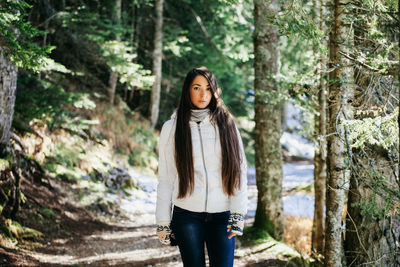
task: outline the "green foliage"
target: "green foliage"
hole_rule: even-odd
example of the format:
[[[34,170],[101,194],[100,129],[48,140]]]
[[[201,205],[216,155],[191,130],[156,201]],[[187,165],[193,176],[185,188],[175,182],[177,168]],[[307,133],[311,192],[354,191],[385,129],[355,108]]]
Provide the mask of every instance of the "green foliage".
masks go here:
[[[0,158],[0,172],[4,171],[10,168],[10,164],[9,160],[4,159]]]
[[[297,189],[294,189],[298,192],[300,191],[313,192],[314,190],[314,185],[313,183],[311,184],[305,185],[301,185],[295,188]]]
[[[344,121],[344,125],[349,129],[351,129],[349,136],[352,148],[363,148],[367,145],[377,145],[382,147],[387,150],[398,146],[399,139],[398,138],[399,134],[399,130],[398,126],[397,119],[399,115],[399,108],[397,107],[395,111],[383,116],[369,117],[359,120],[348,120]]]
[[[251,92],[254,77],[253,70],[253,45],[251,33],[253,25],[252,2],[247,0],[240,0],[236,1],[207,1],[203,2],[191,1],[184,3],[169,2],[165,10],[163,63],[163,78],[169,81],[169,92],[165,92],[161,97],[161,109],[167,111],[160,114],[160,123],[166,121],[178,103],[185,74],[192,68],[204,65],[214,72],[221,88],[224,102],[235,116],[246,116],[253,109]],[[188,15],[181,17],[182,12]]]
[[[44,33],[31,26],[33,25],[27,21],[29,11],[28,9],[32,7],[24,0],[15,1],[7,0],[0,3],[0,33],[1,47],[12,61],[17,67],[31,70],[37,72],[40,68],[41,62],[54,47],[41,47],[34,42],[34,38]]]
[[[27,124],[34,119],[46,121],[50,128],[57,128],[63,124],[67,124],[72,127],[79,127],[84,129],[93,122],[78,119],[75,113],[67,109],[68,105],[80,109],[91,109],[95,108],[95,103],[92,101],[87,93],[80,93],[68,92],[60,85],[55,84],[53,81],[40,80],[31,74],[26,72],[20,74],[18,82],[15,109],[15,116]]]
[[[143,69],[143,66],[132,62],[136,56],[133,52],[132,49],[122,42],[120,42],[113,40],[115,41],[108,41],[101,44],[102,53],[107,63],[111,69],[119,75],[119,80],[122,84],[126,83],[129,89],[137,88],[149,90],[154,82],[154,76],[151,75],[151,71]]]
[[[157,156],[154,152],[150,151],[151,152],[138,150],[130,153],[128,157],[128,161],[130,165],[135,166],[146,167],[150,165],[151,165],[152,161],[157,161]]]
[[[147,167],[154,166],[154,163],[158,161],[157,156],[155,152],[157,148],[157,136],[153,132],[150,127],[146,127],[144,124],[140,127],[136,128],[132,134],[132,138],[136,145],[133,149],[133,151],[129,154],[128,159],[129,164],[133,166]]]
[[[13,236],[13,235],[10,229],[6,225],[2,225],[1,223],[0,228],[0,233],[4,236],[10,238],[14,237]]]
[[[268,242],[275,241],[268,233],[268,232],[257,228],[252,226],[251,227],[247,226],[248,227],[244,227],[243,234],[243,236],[239,238],[243,244],[247,246],[256,245]]]
[[[312,5],[311,1],[292,0],[281,6],[281,12],[274,17],[270,18],[270,22],[277,27],[281,35],[280,40],[281,61],[280,75],[274,78],[278,81],[279,92],[267,97],[269,102],[271,98],[273,103],[281,103],[290,102],[300,111],[302,119],[298,119],[302,126],[300,129],[296,129],[296,133],[307,138],[311,138],[314,133],[314,116],[317,112],[318,93],[314,89],[319,81],[318,64],[319,59],[314,52],[314,45],[326,55],[326,47],[322,44],[325,37],[318,27],[312,20]]]
[[[70,73],[72,72],[63,65],[57,62],[50,58],[42,57],[39,62],[40,65],[38,69],[41,73],[42,72],[48,73],[52,71],[62,73]]]
[[[311,40],[313,44],[317,45],[320,50],[326,53],[326,49],[321,42],[327,36],[319,29],[319,25],[315,24],[313,20],[312,11],[313,5],[311,1],[296,0],[292,0],[282,7],[282,11],[273,17],[269,18],[269,22],[277,26],[279,30],[279,34],[282,36],[289,36],[299,38],[301,38],[301,41],[307,40]]]
[[[126,85],[128,90],[139,89],[150,90],[155,78],[151,75],[151,71],[146,69],[142,65],[135,62],[137,55],[132,44],[126,41],[116,41],[115,36],[122,36],[131,34],[132,29],[124,26],[111,19],[108,13],[110,10],[99,11],[91,9],[87,4],[83,4],[77,8],[67,7],[65,12],[62,17],[64,27],[68,28],[74,32],[91,47],[91,52],[96,54],[104,60],[110,69],[118,74],[119,82]],[[148,1],[136,1],[134,5],[146,5]],[[112,4],[109,8],[113,9],[116,7]],[[103,8],[107,8],[105,5]]]
[[[40,232],[35,230],[28,227],[24,227],[19,223],[18,222],[7,219],[1,224],[0,225],[0,234],[12,240],[17,240],[15,239],[22,240],[22,239],[29,240],[37,240],[41,238],[43,234]]]
[[[54,214],[53,210],[45,208],[46,209],[42,209],[40,212],[44,215],[49,218],[54,218],[55,216],[55,212]]]
[[[56,144],[55,143],[55,148],[53,152],[53,156],[58,163],[67,168],[71,168],[76,167],[78,162],[79,162],[81,155],[82,154],[77,151],[76,152],[76,147],[65,144],[60,142]]]
[[[400,203],[400,190],[393,187],[382,174],[375,172],[371,172],[369,177],[371,182],[370,186],[375,191],[366,198],[361,200],[360,202],[352,203],[350,204],[353,206],[359,207],[363,216],[370,216],[374,220],[381,220],[384,218],[389,218],[396,214],[400,214],[400,210],[396,208],[396,204]],[[381,198],[385,195],[384,199]]]
[[[280,255],[284,259],[286,260],[285,266],[310,266],[310,262],[309,259],[305,259],[296,251],[292,248],[287,245],[272,238],[267,232],[254,227],[245,227],[243,232],[243,236],[238,236],[239,239],[242,245],[249,246],[258,251],[264,251],[268,250],[272,254]]]

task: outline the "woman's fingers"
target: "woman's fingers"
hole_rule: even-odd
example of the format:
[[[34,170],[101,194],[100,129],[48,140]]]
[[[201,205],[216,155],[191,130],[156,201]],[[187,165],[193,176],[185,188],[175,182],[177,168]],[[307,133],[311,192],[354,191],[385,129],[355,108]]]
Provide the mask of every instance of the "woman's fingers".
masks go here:
[[[227,227],[227,231],[228,233],[231,229],[231,227]]]
[[[228,237],[228,239],[230,239],[234,236],[236,236],[236,233],[231,233]]]

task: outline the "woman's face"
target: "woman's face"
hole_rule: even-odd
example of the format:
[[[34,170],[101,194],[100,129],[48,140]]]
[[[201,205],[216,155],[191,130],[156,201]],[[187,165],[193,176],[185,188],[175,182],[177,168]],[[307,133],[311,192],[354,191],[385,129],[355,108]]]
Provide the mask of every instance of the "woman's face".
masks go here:
[[[212,94],[211,88],[209,84],[207,79],[203,76],[201,75],[197,75],[192,82],[191,86],[190,87],[190,97],[192,104],[196,107],[200,109],[206,108],[209,104],[211,100]]]

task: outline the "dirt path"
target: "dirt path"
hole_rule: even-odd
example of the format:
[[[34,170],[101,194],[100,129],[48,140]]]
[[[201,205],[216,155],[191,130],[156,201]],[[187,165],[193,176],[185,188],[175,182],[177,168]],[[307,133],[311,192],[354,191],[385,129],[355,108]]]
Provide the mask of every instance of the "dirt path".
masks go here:
[[[136,220],[122,220],[118,222],[111,223],[95,231],[85,235],[85,231],[79,231],[83,235],[78,236],[73,239],[57,239],[53,241],[45,247],[35,252],[31,252],[30,255],[42,263],[53,266],[62,265],[73,265],[114,266],[176,266],[179,259],[179,255],[176,248],[162,246],[158,241],[154,232],[153,215],[140,214],[136,216]]]
[[[77,237],[68,240],[64,239],[56,239],[46,246],[34,252],[29,252],[28,255],[40,262],[42,266],[60,266],[71,265],[86,266],[90,265],[95,266],[182,266],[178,248],[165,246],[160,244],[154,232],[153,215],[142,214],[137,216],[135,221],[121,221],[107,226],[106,229],[100,229],[90,234]],[[238,247],[235,254],[235,266],[285,266],[287,262],[282,256],[281,259],[275,254],[267,250],[271,247],[265,246],[260,246],[257,248],[252,248]]]
[[[165,246],[160,243],[155,235],[154,214],[139,213],[127,214],[127,218],[122,216],[111,218],[111,214],[97,219],[84,208],[76,207],[73,201],[64,191],[65,185],[56,184],[53,190],[27,182],[22,188],[30,201],[36,204],[29,210],[25,209],[21,216],[26,216],[20,220],[34,222],[34,219],[27,219],[46,207],[56,212],[56,218],[48,223],[28,226],[45,233],[41,245],[26,243],[17,250],[13,249],[0,248],[0,266],[146,266],[182,266],[178,248]],[[235,266],[299,266],[288,262],[287,258],[278,253],[279,249],[275,249],[267,244],[251,248],[241,246],[237,239],[237,247],[235,253]],[[256,198],[256,189],[254,184],[249,187],[249,199]],[[251,225],[253,218],[246,218],[246,225]]]

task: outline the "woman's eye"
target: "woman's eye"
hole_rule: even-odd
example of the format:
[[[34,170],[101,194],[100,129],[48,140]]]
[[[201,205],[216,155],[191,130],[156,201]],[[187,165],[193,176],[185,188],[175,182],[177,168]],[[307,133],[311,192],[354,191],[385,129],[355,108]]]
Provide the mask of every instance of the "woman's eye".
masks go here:
[[[210,86],[209,88],[207,88],[208,91],[212,91],[211,90]]]

